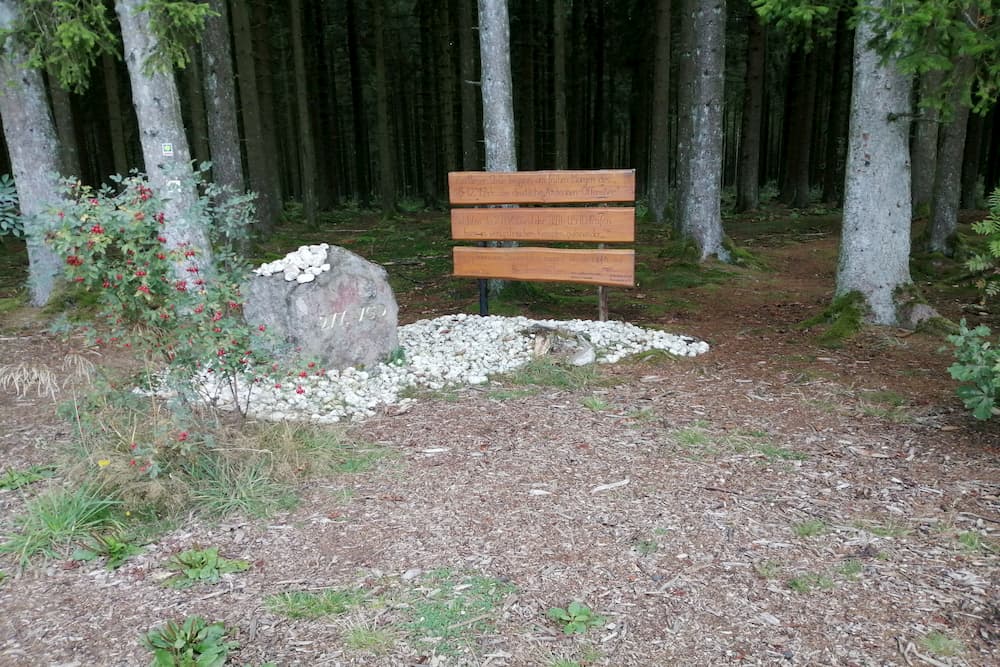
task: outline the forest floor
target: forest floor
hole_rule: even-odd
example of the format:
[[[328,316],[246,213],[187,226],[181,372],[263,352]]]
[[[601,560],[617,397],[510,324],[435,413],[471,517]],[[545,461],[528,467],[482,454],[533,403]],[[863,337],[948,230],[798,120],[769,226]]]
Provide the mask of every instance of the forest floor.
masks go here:
[[[162,622],[195,614],[226,623],[239,643],[229,665],[1000,665],[1000,427],[972,419],[956,397],[942,337],[885,328],[867,329],[838,347],[825,347],[799,323],[823,311],[832,298],[837,249],[835,214],[792,216],[780,210],[726,226],[735,241],[761,258],[764,268],[692,267],[666,253],[656,231],[643,227],[638,247],[640,286],[611,294],[612,317],[703,338],[711,352],[692,359],[650,358],[600,368],[600,382],[569,388],[514,384],[509,378],[425,395],[406,411],[393,410],[347,427],[347,437],[375,445],[386,454],[373,465],[301,482],[296,505],[265,518],[191,516],[150,543],[118,570],[62,559],[36,560],[22,570],[12,556],[0,556],[0,665],[142,665],[151,660],[139,637]],[[439,216],[386,223],[346,218],[321,238],[384,263],[393,278],[404,322],[475,308],[471,282],[448,278],[447,226]],[[53,398],[7,392],[0,394],[2,471],[57,461],[72,442],[72,426],[57,417]],[[6,314],[0,335],[0,359],[51,366],[76,345],[46,334],[46,321],[23,311]],[[225,557],[248,560],[251,568],[183,591],[162,586],[163,565],[171,555],[197,545],[216,546]],[[596,305],[590,291],[554,286],[525,299],[498,303],[498,310],[547,317],[590,317]],[[948,318],[999,323],[964,284],[925,280],[917,268],[913,273],[932,304]],[[341,596],[340,607],[310,618],[292,618],[267,601],[288,591]],[[16,534],[26,504],[59,478],[0,492],[0,538]],[[604,620],[570,636],[546,612],[580,601]],[[293,229],[275,243],[282,253],[312,239]]]

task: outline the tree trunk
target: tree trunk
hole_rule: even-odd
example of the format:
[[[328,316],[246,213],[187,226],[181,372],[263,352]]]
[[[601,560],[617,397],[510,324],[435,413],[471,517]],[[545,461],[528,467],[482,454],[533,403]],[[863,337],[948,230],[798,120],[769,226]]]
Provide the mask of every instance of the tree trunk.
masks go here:
[[[385,8],[383,0],[373,0],[371,15],[375,40],[375,79],[378,158],[380,179],[379,190],[383,214],[387,216],[395,212],[396,204],[395,168],[389,106],[389,88],[387,71],[384,18]]]
[[[838,18],[833,69],[833,84],[827,126],[826,167],[824,172],[823,191],[823,200],[838,207],[842,204],[843,196],[845,155],[850,114],[851,71],[853,44],[853,31],[847,28],[848,13],[842,10]]]
[[[678,228],[682,237],[693,239],[698,248],[701,260],[714,256],[727,262],[730,257],[724,247],[721,214],[722,111],[724,79],[725,21],[726,9],[724,0],[682,0],[681,32],[685,37],[681,53],[680,90],[679,166]]]
[[[481,161],[478,139],[478,112],[476,88],[482,82],[476,81],[476,51],[475,47],[472,5],[473,0],[457,0],[459,7],[459,37],[460,59],[462,139],[462,170],[471,171],[481,168]]]
[[[301,8],[303,0],[291,0],[291,38],[294,64],[295,92],[298,126],[298,144],[297,149],[300,159],[300,179],[305,222],[311,229],[317,225],[316,170],[315,151],[309,106],[310,100],[304,54]]]
[[[49,76],[49,90],[60,152],[61,173],[68,176],[82,176],[76,133],[75,122],[70,95],[59,83],[54,76]]]
[[[736,197],[736,210],[740,212],[756,210],[759,206],[761,127],[763,109],[764,71],[766,47],[766,31],[756,11],[752,9],[749,14],[747,62],[746,66],[745,85],[740,133],[740,149],[737,178]]]
[[[355,167],[359,200],[362,208],[370,207],[371,188],[369,172],[370,166],[370,158],[367,117],[363,89],[364,82],[362,78],[360,46],[360,28],[358,23],[357,0],[347,0],[347,22],[348,54],[350,70],[353,130],[355,145]]]
[[[444,174],[458,170],[458,155],[456,138],[455,95],[455,71],[453,54],[453,37],[448,16],[448,3],[439,3],[434,13],[434,30],[435,34],[434,45],[436,52],[438,74],[440,125],[442,168]]]
[[[786,170],[780,200],[796,209],[808,206],[810,199],[810,166],[816,91],[816,57],[814,52],[807,53],[801,48],[795,52],[793,66],[790,70],[789,79],[787,111],[785,161]]]
[[[27,53],[14,39],[8,38],[0,55],[0,115],[24,223],[29,263],[28,287],[31,306],[44,306],[52,295],[60,269],[60,259],[43,240],[48,226],[43,216],[47,209],[58,203],[56,176],[59,170],[60,155],[55,125],[47,100],[45,86],[40,72],[27,67]],[[0,0],[0,31],[7,29],[14,23],[21,4],[12,0]]]
[[[129,165],[122,101],[119,82],[119,70],[115,60],[110,54],[104,54],[102,58],[105,92],[108,108],[108,116],[112,149],[114,171],[118,174],[123,175],[129,171]]]
[[[978,199],[982,150],[985,138],[984,117],[978,114],[971,114],[968,121],[961,180],[961,209],[976,209],[979,203]]]
[[[555,169],[568,169],[567,72],[566,44],[567,36],[567,26],[571,0],[554,0],[553,11],[553,88],[555,157],[554,162]]]
[[[936,171],[940,114],[936,107],[922,104],[926,98],[937,93],[943,79],[943,71],[933,70],[923,74],[920,78],[918,95],[917,114],[911,148],[911,180],[913,212],[917,215],[922,215],[930,212],[933,195],[934,180]]]
[[[520,30],[516,33],[520,40],[520,47],[514,52],[520,55],[517,60],[518,72],[518,120],[515,130],[520,146],[518,162],[523,170],[536,170],[536,124],[534,90],[536,76],[535,71],[535,60],[536,56],[534,4],[529,4],[524,10],[521,20]]]
[[[931,221],[928,246],[930,251],[943,253],[949,256],[954,253],[961,192],[962,157],[964,149],[969,112],[969,107],[961,101],[968,92],[975,64],[970,57],[959,57],[949,78],[956,82],[949,96],[952,117],[939,130],[939,140],[934,183]]]
[[[884,59],[871,44],[874,36],[870,19],[863,17],[858,26],[855,41],[854,74],[846,174],[842,237],[836,283],[837,296],[858,291],[869,308],[869,319],[876,324],[895,325],[900,321],[897,305],[897,290],[911,283],[909,268],[911,206],[908,150],[911,79],[896,67],[894,61]],[[885,4],[886,0],[874,0],[873,7],[876,11]]]
[[[271,132],[266,133],[263,124],[264,117],[257,82],[257,69],[254,57],[254,47],[247,0],[233,0],[232,7],[233,30],[240,103],[250,188],[257,194],[257,231],[263,235],[270,234],[279,216],[282,204],[280,185],[277,169],[277,149]],[[268,146],[269,136],[273,145]]]
[[[242,194],[245,190],[237,115],[236,96],[230,40],[228,9],[226,0],[210,0],[210,6],[218,15],[207,19],[201,49],[204,66],[203,86],[207,107],[208,133],[211,156],[213,181],[217,184],[228,188],[235,193]]]
[[[183,125],[177,89],[171,72],[155,71],[147,74],[145,64],[156,46],[156,38],[149,30],[149,20],[140,9],[144,0],[117,0],[115,7],[121,25],[125,59],[128,68],[146,172],[151,188],[164,199],[165,223],[163,229],[169,249],[186,247],[197,252],[196,264],[207,274],[212,268],[212,254],[207,232],[198,220],[191,218],[191,212],[197,202],[197,193],[191,180],[190,153]],[[174,265],[178,279],[186,279],[188,262]]]
[[[180,72],[179,77],[185,92],[182,100],[186,105],[186,117],[182,116],[189,131],[188,137],[193,159],[199,163],[209,161],[211,153],[208,140],[208,129],[205,111],[205,101],[201,83],[202,78],[198,60],[193,58],[188,66]]]
[[[656,42],[654,60],[654,74],[651,119],[651,145],[649,161],[650,176],[647,187],[650,212],[655,223],[661,224],[665,222],[670,193],[669,171],[670,161],[669,125],[670,121],[669,107],[670,99],[671,0],[659,0],[657,4],[656,23]]]
[[[479,28],[481,63],[481,80],[483,107],[483,133],[485,145],[485,171],[512,172],[517,171],[510,55],[509,23],[506,0],[478,0]],[[490,292],[497,293],[503,288],[504,280],[489,280]]]
[[[515,147],[513,106],[509,43],[509,26],[506,0],[479,0],[479,27],[482,76],[481,77],[484,117],[483,121],[487,171],[513,172],[517,170]]]

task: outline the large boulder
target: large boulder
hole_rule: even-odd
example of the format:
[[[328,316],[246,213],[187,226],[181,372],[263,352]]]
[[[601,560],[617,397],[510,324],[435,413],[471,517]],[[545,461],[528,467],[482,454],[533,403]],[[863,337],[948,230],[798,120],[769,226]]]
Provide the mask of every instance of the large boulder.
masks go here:
[[[398,346],[397,329],[398,307],[384,269],[343,248],[322,244],[302,247],[281,260],[263,265],[255,271],[256,275],[243,287],[245,319],[253,326],[265,325],[275,345],[270,352],[277,354],[291,350],[330,369],[373,365],[386,360]]]

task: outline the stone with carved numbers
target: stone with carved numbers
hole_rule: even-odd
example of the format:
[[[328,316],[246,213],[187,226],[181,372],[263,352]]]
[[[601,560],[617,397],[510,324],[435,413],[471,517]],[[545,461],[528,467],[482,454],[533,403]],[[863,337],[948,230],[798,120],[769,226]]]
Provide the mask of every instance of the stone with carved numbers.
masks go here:
[[[280,357],[294,351],[306,359],[315,361],[327,369],[340,369],[357,366],[369,367],[386,360],[398,346],[397,329],[398,306],[384,269],[343,248],[323,245],[302,247],[278,262],[297,269],[295,277],[289,280],[284,271],[258,271],[243,288],[245,298],[244,311],[247,322],[254,326],[264,325],[271,341],[270,352]],[[299,265],[303,256],[317,267],[312,271]],[[305,282],[298,279],[301,274],[312,278]]]

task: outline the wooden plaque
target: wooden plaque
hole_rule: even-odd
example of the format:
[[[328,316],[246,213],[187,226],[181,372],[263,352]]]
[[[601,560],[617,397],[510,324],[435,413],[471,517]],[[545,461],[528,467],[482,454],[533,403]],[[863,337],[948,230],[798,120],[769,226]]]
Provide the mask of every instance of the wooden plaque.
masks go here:
[[[634,241],[634,207],[578,208],[565,208],[500,208],[456,209],[452,210],[452,237],[456,240],[545,241],[608,243],[630,243]]]
[[[630,250],[525,248],[454,247],[454,275],[461,277],[490,278],[535,281],[560,281],[612,286],[634,287],[634,251]]]
[[[583,170],[579,171],[499,172],[449,172],[449,190],[450,200],[453,205],[578,203],[629,202],[635,201],[635,170]]]

